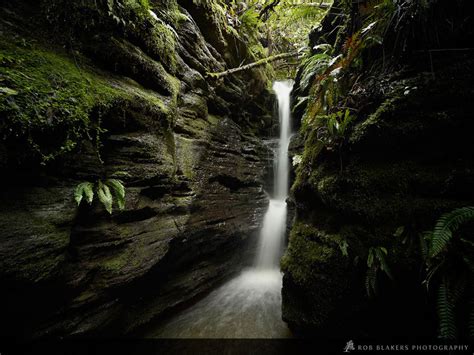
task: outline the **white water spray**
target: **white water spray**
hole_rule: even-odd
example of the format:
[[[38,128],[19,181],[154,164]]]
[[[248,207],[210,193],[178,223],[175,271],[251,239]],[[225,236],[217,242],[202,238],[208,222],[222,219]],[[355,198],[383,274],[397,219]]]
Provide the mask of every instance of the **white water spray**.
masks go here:
[[[275,158],[274,190],[274,195],[270,202],[268,210],[265,216],[262,230],[260,235],[259,248],[256,267],[260,269],[278,269],[286,227],[287,213],[287,208],[285,200],[288,194],[289,163],[288,154],[288,149],[290,138],[290,95],[293,83],[289,82],[274,82],[273,89],[277,95],[280,129],[280,136],[279,143]]]
[[[280,127],[280,135],[279,146],[275,153],[274,192],[265,216],[259,240],[259,247],[256,261],[254,267],[246,270],[236,277],[212,292],[208,296],[177,316],[162,327],[152,332],[147,336],[162,338],[282,338],[291,336],[286,324],[281,320],[281,297],[282,277],[279,267],[279,260],[281,256],[286,226],[287,209],[285,200],[288,194],[288,181],[289,169],[288,148],[290,137],[290,95],[292,88],[292,82],[275,82],[273,88],[278,98]]]
[[[288,149],[291,135],[290,121],[291,117],[290,112],[290,94],[292,90],[293,84],[292,82],[274,82],[273,89],[277,95],[280,127],[280,137],[278,150],[276,160],[277,165],[275,179],[275,188],[274,199],[283,201],[287,198],[289,185],[288,183],[289,171]]]

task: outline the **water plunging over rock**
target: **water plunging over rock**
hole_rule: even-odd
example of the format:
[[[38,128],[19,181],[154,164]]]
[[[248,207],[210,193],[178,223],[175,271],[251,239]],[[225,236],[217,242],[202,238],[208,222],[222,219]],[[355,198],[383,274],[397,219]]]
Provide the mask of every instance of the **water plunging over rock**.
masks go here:
[[[274,193],[265,216],[263,226],[260,235],[258,255],[254,267],[243,271],[240,275],[213,291],[209,295],[162,326],[148,333],[147,337],[178,338],[280,338],[292,336],[281,318],[281,297],[282,275],[279,269],[279,261],[281,256],[286,225],[286,199],[288,192],[288,176],[289,172],[288,149],[290,134],[290,93],[292,89],[292,82],[275,82],[273,88],[278,98],[280,127],[280,139],[278,148],[275,155],[275,170]]]
[[[288,82],[275,82],[273,88],[277,96],[278,102],[278,110],[280,126],[280,137],[275,159],[274,191],[273,198],[270,202],[268,210],[265,215],[263,227],[260,236],[258,256],[257,260],[256,267],[260,269],[278,269],[286,225],[287,208],[285,200],[288,194],[288,179],[289,173],[288,150],[290,135],[290,95],[292,88],[292,83]]]

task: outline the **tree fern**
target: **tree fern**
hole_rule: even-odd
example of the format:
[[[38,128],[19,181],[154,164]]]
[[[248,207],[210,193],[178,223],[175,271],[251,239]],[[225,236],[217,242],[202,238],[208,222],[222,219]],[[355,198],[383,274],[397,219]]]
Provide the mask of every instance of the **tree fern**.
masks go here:
[[[474,207],[463,207],[452,211],[441,216],[441,217],[437,222],[434,229],[430,247],[430,257],[435,257],[440,253],[445,250],[452,237],[454,231],[456,231],[462,224],[472,220],[474,220]]]

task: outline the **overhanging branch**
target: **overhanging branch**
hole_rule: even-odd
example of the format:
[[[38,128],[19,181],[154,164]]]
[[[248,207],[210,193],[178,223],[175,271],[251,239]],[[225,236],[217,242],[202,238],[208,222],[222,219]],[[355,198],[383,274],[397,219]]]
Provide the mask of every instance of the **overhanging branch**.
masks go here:
[[[215,79],[218,79],[225,76],[250,69],[267,64],[274,61],[294,57],[296,57],[300,54],[297,52],[292,52],[290,53],[284,53],[268,57],[239,67],[230,69],[222,72],[216,73],[207,73],[207,77]]]

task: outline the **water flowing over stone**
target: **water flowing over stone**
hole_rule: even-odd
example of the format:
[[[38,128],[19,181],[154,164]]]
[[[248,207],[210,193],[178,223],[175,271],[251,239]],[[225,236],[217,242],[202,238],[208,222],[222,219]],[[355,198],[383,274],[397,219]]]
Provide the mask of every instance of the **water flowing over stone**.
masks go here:
[[[278,99],[280,127],[280,138],[278,147],[275,152],[274,192],[264,219],[263,227],[260,234],[257,258],[253,267],[245,270],[236,277],[212,292],[206,297],[191,307],[185,310],[158,328],[147,333],[146,337],[171,338],[282,338],[292,336],[281,316],[281,297],[282,275],[279,269],[279,261],[281,256],[286,226],[287,209],[285,200],[288,194],[288,177],[289,173],[288,150],[290,135],[290,95],[293,83],[289,82],[275,82],[273,87]]]
[[[277,96],[278,102],[278,112],[280,127],[280,137],[278,147],[275,158],[274,195],[270,202],[268,210],[265,215],[263,227],[260,235],[259,248],[256,267],[266,269],[278,269],[286,226],[287,208],[285,200],[288,194],[289,161],[288,156],[288,149],[290,138],[290,95],[292,88],[292,82],[278,81],[274,83],[273,88]]]
[[[289,171],[288,148],[290,140],[290,94],[292,89],[293,83],[289,81],[279,81],[274,83],[273,88],[277,96],[278,102],[279,119],[280,127],[280,138],[277,156],[275,160],[276,164],[275,189],[274,198],[278,200],[285,200],[288,195],[288,190],[289,186],[288,181]]]

